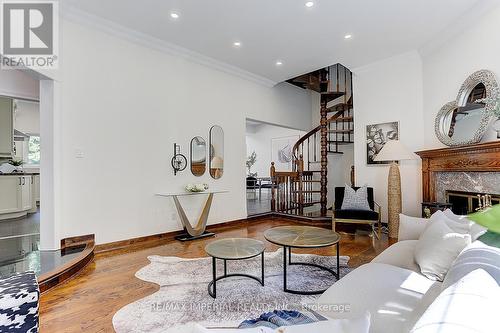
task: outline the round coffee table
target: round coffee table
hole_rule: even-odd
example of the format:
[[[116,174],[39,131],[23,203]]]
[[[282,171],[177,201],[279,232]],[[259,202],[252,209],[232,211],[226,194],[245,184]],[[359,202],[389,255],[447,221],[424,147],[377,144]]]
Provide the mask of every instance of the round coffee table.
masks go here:
[[[208,292],[211,297],[216,298],[216,282],[225,278],[238,276],[251,278],[259,282],[264,287],[264,253],[265,247],[264,243],[258,240],[247,238],[228,238],[215,241],[208,244],[205,248],[206,253],[212,257],[212,272],[213,278],[208,287]],[[261,255],[261,278],[247,274],[237,273],[227,274],[227,260],[242,260],[252,258]],[[216,259],[222,259],[224,263],[224,275],[219,277],[216,276]]]
[[[305,291],[295,290],[287,288],[287,251],[288,253],[288,265],[298,265],[315,267],[328,272],[338,279],[340,278],[339,255],[339,247],[340,235],[332,230],[317,227],[303,226],[284,226],[272,228],[264,232],[264,237],[270,242],[283,247],[283,270],[284,268],[283,279],[284,291],[295,294],[306,295],[310,295],[321,294],[327,290]],[[337,263],[336,272],[326,267],[316,264],[311,263],[295,262],[291,261],[292,248],[319,248],[332,246],[336,244],[336,249]]]

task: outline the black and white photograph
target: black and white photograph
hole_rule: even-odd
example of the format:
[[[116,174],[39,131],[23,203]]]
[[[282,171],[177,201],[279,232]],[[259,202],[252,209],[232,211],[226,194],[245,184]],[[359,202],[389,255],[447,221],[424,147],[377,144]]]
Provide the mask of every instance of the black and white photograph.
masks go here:
[[[374,161],[375,158],[385,144],[389,140],[399,140],[399,122],[388,122],[377,124],[367,125],[366,130],[367,157],[367,164],[387,164],[390,162],[378,162]]]

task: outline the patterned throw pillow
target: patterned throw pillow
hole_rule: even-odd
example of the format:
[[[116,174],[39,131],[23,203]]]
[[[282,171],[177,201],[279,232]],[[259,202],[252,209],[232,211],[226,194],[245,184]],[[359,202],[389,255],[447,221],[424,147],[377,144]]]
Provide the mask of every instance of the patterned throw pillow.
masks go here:
[[[341,208],[343,210],[366,210],[371,211],[368,201],[368,191],[366,185],[359,188],[357,191],[352,188],[346,184],[344,191],[344,196]]]

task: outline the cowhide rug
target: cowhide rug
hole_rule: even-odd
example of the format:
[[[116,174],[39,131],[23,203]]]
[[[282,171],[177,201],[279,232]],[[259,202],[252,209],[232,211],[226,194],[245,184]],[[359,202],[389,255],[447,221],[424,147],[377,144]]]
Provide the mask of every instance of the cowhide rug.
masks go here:
[[[265,253],[265,287],[261,286],[257,281],[242,277],[231,277],[217,282],[217,299],[208,296],[207,287],[212,277],[211,258],[186,259],[175,257],[149,256],[150,264],[135,273],[137,278],[158,284],[161,288],[158,292],[123,307],[113,316],[113,324],[117,333],[135,332],[133,333],[172,332],[176,326],[195,322],[207,327],[237,327],[239,323],[246,319],[258,317],[261,313],[278,309],[301,310],[305,304],[314,302],[319,296],[303,296],[283,292],[283,251],[279,250],[275,252]],[[311,290],[326,289],[337,281],[332,275],[313,267],[301,266],[287,266],[288,288],[303,290]],[[238,261],[228,261],[228,273],[244,273],[260,276],[260,257]],[[336,269],[336,257],[304,254],[293,254],[292,262],[304,262],[315,263]],[[340,256],[341,277],[347,274],[350,270],[347,265],[349,257]],[[223,275],[223,262],[218,260],[218,276]]]

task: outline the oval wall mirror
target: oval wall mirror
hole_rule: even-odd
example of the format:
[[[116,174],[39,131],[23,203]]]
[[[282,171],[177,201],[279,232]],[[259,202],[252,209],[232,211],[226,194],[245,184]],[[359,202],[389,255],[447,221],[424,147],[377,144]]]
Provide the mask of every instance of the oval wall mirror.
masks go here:
[[[191,149],[190,155],[191,169],[192,174],[196,176],[201,176],[205,173],[206,169],[206,142],[201,136],[195,136],[191,141],[191,145],[190,149]]]
[[[209,151],[210,153],[209,160],[210,158],[209,171],[212,178],[217,179],[221,178],[223,174],[224,164],[224,134],[223,129],[219,126],[216,125],[211,127],[210,132],[209,139],[210,147]]]
[[[492,122],[495,118],[494,112],[498,95],[498,85],[494,74],[491,71],[483,70],[474,73],[468,77],[461,87],[456,100],[448,103],[443,106],[436,117],[435,124],[435,131],[439,140],[446,145],[453,146],[472,144],[480,142],[485,133]]]

